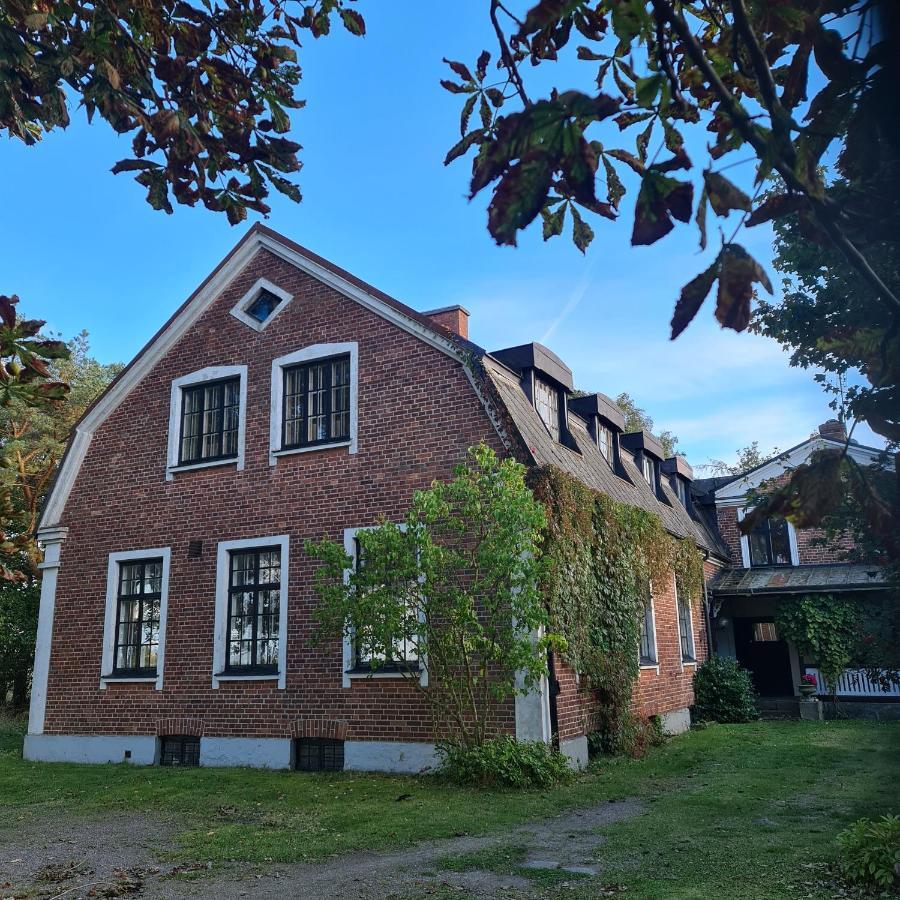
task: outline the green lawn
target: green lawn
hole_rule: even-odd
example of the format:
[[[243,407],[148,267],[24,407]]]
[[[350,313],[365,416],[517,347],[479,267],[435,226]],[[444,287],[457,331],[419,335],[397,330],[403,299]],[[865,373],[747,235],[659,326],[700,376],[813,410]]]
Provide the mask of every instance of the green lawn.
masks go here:
[[[823,877],[823,864],[834,856],[833,837],[855,818],[898,811],[897,786],[900,773],[900,726],[863,722],[769,722],[740,726],[713,726],[673,739],[641,760],[603,760],[570,785],[548,791],[487,793],[435,784],[431,779],[361,775],[321,775],[229,769],[171,769],[26,763],[20,757],[21,729],[0,719],[0,830],[25,817],[95,817],[111,811],[140,812],[174,819],[172,858],[187,861],[291,862],[320,859],[358,849],[401,848],[421,839],[504,831],[505,827],[579,806],[632,796],[647,803],[644,814],[606,829],[607,841],[600,850],[604,884],[621,883],[636,897],[767,897],[824,896],[821,888],[802,886]],[[494,855],[491,866],[498,871],[516,871],[516,847]],[[596,888],[577,882],[562,891],[565,897],[594,897]],[[448,868],[485,867],[484,861],[448,858],[441,864]]]

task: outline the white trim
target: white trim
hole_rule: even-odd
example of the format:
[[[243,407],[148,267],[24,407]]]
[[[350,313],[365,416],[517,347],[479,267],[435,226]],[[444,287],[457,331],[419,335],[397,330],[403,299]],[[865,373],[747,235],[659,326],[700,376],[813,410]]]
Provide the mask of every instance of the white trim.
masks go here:
[[[691,659],[685,659],[681,643],[681,635],[680,630],[681,620],[680,601],[678,595],[677,578],[673,572],[673,591],[675,599],[676,622],[678,633],[678,653],[681,671],[684,672],[686,666],[697,665],[697,655],[696,640],[694,631],[693,614],[693,606],[689,598],[687,603],[689,634],[690,639]]]
[[[329,286],[410,334],[465,365],[465,354],[453,341],[403,313],[349,281],[267,235],[253,229],[212,276],[195,293],[183,309],[95,404],[77,426],[53,487],[47,499],[40,524],[43,529],[59,524],[68,498],[95,432],[154,368],[176,343],[183,337],[260,250],[265,249]]]
[[[43,733],[45,719],[48,683],[56,593],[62,543],[67,535],[68,529],[64,527],[39,530],[38,537],[44,548],[44,561],[38,566],[42,571],[41,592],[33,671],[28,728],[29,735],[39,735]]]
[[[640,641],[638,647],[639,669],[645,670],[654,669],[658,676],[660,668],[659,648],[657,638],[657,630],[655,618],[655,603],[652,585],[651,582],[649,590],[649,594],[651,614],[652,635],[653,641],[654,661],[650,663],[640,663]]]
[[[209,366],[172,380],[171,385],[166,480],[172,480],[176,472],[226,465],[236,465],[237,470],[243,470],[245,461],[245,438],[246,432],[248,367],[244,365]],[[179,454],[183,397],[183,388],[234,376],[239,377],[239,418],[237,442],[237,455],[235,459],[205,461],[183,465],[179,465]]]
[[[349,688],[354,680],[407,678],[402,672],[391,671],[381,672],[377,670],[369,672],[353,672],[355,663],[352,634],[345,628],[342,637],[342,688]],[[356,555],[356,546],[355,537],[359,532],[370,530],[379,526],[363,526],[344,529],[344,549],[355,565]],[[428,674],[427,657],[419,657],[419,682],[421,687],[428,687]],[[344,570],[344,584],[348,583],[352,567]],[[401,523],[396,526],[401,530],[406,530],[406,523]]]
[[[788,520],[786,520],[788,531],[789,545],[791,557],[791,566],[799,566],[799,554],[797,533],[794,525]],[[750,553],[749,536],[739,532],[740,536],[741,555],[742,567],[746,569],[752,568],[752,563]],[[737,523],[742,522],[745,517],[752,509],[752,506],[747,508],[739,508],[737,511]]]
[[[350,455],[357,453],[358,419],[358,381],[359,363],[357,342],[325,343],[311,345],[274,359],[271,368],[269,463],[273,467],[279,456],[344,446],[348,446]],[[348,353],[350,357],[350,438],[308,447],[281,449],[283,432],[284,377],[283,369],[290,366]]]
[[[288,589],[289,579],[289,535],[278,535],[265,537],[220,541],[217,546],[217,559],[212,680],[212,688],[217,689],[222,681],[277,680],[278,688],[283,690],[286,686]],[[277,676],[224,674],[227,658],[227,633],[229,590],[229,555],[231,551],[269,546],[278,545],[280,552],[279,635]]]
[[[814,436],[796,447],[774,457],[759,468],[720,487],[714,494],[717,507],[746,502],[746,495],[748,491],[759,488],[762,483],[779,476],[805,462],[814,452],[827,449],[834,450],[844,448],[844,442]],[[881,451],[871,448],[850,444],[847,450],[848,456],[861,465],[867,466],[877,463]]]
[[[140,682],[155,683],[156,690],[161,690],[163,686],[164,662],[171,552],[170,547],[162,547],[110,553],[108,557],[107,579],[103,639],[100,675],[100,688],[105,690],[107,683],[124,682]],[[150,558],[162,558],[162,569],[159,628],[156,676],[120,678],[113,676],[116,618],[116,611],[118,596],[119,567],[121,563]]]
[[[231,315],[255,331],[262,332],[288,305],[293,298],[293,295],[264,278],[259,278],[230,311]],[[277,305],[267,319],[261,322],[248,314],[247,309],[264,289],[279,298],[282,302]]]
[[[740,508],[736,512],[739,534],[742,568],[747,569],[751,567],[749,545],[749,536],[742,533],[739,527],[745,516],[747,510]]]

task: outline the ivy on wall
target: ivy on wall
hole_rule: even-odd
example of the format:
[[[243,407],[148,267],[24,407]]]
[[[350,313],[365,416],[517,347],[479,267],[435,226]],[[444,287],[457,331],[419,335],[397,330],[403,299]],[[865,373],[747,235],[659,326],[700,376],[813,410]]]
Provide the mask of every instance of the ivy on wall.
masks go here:
[[[640,630],[648,583],[664,584],[675,572],[680,596],[699,603],[703,589],[703,556],[691,541],[675,539],[667,532],[658,516],[645,510],[616,502],[552,466],[534,470],[529,479],[536,498],[546,506],[548,523],[541,546],[546,566],[542,591],[549,608],[550,630],[566,640],[560,656],[576,671],[589,680],[589,688],[598,694],[601,721],[597,725],[603,742],[612,747],[627,722],[634,684],[639,670],[638,653]]]

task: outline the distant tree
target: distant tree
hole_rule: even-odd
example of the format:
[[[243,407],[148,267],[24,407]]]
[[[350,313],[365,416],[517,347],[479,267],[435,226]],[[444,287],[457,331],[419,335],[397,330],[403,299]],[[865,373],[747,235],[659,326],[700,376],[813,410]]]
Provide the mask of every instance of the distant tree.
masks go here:
[[[644,409],[638,406],[633,398],[626,392],[622,392],[617,396],[615,401],[625,418],[625,432],[643,430],[653,433],[654,420]],[[664,430],[657,435],[667,458],[675,455],[678,438],[670,430]]]
[[[30,345],[52,355],[44,365],[38,357],[28,363],[41,369],[42,377],[34,387],[45,386],[48,402],[32,393],[10,392],[0,406],[0,434],[4,435],[0,463],[0,496],[4,505],[5,540],[0,549],[6,579],[0,585],[0,706],[9,701],[15,709],[23,707],[27,697],[37,624],[41,552],[37,537],[37,526],[42,504],[75,423],[121,369],[121,365],[103,365],[90,356],[87,332],[82,332],[68,343],[42,337],[37,331],[44,323],[38,321],[16,325],[20,330],[37,332]],[[8,374],[16,369],[11,362],[4,367]]]
[[[355,36],[366,33],[362,16],[350,7],[354,0],[195,0],[158,0],[133,4],[119,0],[64,0],[60,2],[11,0],[0,4],[0,127],[30,146],[52,130],[69,125],[69,107],[74,101],[83,107],[89,122],[96,116],[106,121],[119,135],[132,135],[132,156],[115,163],[113,173],[135,172],[152,208],[172,213],[172,202],[224,212],[233,224],[246,218],[248,209],[267,214],[269,186],[299,202],[300,188],[286,176],[299,171],[299,143],[284,136],[292,128],[288,111],[304,106],[294,91],[302,76],[296,53],[303,30],[316,38],[329,33],[334,18]]]
[[[714,476],[740,475],[763,464],[767,460],[771,459],[779,454],[777,447],[767,454],[760,451],[758,441],[754,441],[749,445],[736,451],[736,461],[732,463],[719,459],[711,459],[708,463],[697,467]]]

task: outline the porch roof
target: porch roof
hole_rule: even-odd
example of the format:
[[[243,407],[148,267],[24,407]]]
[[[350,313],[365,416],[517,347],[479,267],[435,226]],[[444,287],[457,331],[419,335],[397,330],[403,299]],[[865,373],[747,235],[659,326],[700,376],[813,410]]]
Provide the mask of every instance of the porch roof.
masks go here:
[[[758,567],[745,569],[737,568],[723,570],[711,586],[712,593],[718,597],[746,595],[793,593],[804,593],[818,591],[841,592],[870,590],[888,587],[891,583],[887,578],[884,568],[876,565],[840,563],[838,564]]]

